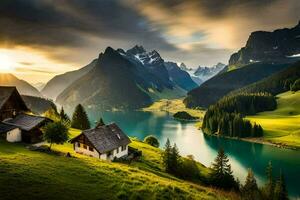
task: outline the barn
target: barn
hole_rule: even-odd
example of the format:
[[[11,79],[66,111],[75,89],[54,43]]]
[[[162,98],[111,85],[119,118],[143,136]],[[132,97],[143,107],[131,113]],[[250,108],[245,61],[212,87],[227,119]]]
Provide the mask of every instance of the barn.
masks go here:
[[[123,157],[128,155],[128,146],[131,142],[127,135],[114,123],[107,125],[97,125],[96,128],[83,131],[80,135],[70,140],[73,145],[75,152],[93,157],[99,158],[105,160],[113,160],[114,158],[118,158]]]

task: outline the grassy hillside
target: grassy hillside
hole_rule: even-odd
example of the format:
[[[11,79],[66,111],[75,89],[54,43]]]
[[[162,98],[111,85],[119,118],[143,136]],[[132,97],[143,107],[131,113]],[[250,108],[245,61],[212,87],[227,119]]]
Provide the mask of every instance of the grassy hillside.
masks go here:
[[[263,126],[264,132],[264,139],[271,142],[283,145],[287,145],[295,147],[300,148],[300,93],[299,91],[295,93],[289,92],[282,93],[277,96],[278,97],[277,101],[278,105],[277,109],[273,111],[263,112],[257,115],[253,116],[246,117],[253,122],[256,122]]]
[[[0,140],[0,183],[1,199],[70,199],[175,199],[237,199],[236,194],[225,192],[178,179],[162,171],[162,165],[160,159],[160,150],[140,142],[134,140],[131,146],[143,151],[143,156],[140,162],[135,162],[129,165],[125,164],[108,162],[73,153],[72,144],[58,145],[54,145],[53,149],[58,152],[66,153],[69,152],[76,158],[68,158],[62,155],[51,154],[27,150],[24,144],[13,144]],[[208,176],[209,170],[199,164],[202,177]],[[80,133],[76,130],[71,130],[72,137]]]

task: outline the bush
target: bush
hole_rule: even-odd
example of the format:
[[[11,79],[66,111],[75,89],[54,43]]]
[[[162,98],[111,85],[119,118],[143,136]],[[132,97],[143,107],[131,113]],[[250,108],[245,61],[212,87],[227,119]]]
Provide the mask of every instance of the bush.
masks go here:
[[[154,136],[152,135],[150,135],[144,138],[144,142],[150,145],[158,148],[160,144],[159,143],[158,139]]]
[[[196,162],[194,159],[190,158],[184,158],[182,160],[177,173],[179,177],[183,178],[184,179],[192,180],[194,179],[198,179],[199,177],[200,172]]]

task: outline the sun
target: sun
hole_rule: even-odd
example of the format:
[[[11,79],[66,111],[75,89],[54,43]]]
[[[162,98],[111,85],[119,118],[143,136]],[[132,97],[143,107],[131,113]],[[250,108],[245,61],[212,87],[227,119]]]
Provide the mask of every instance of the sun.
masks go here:
[[[0,72],[10,72],[14,71],[13,63],[12,59],[8,56],[4,54],[0,53]]]

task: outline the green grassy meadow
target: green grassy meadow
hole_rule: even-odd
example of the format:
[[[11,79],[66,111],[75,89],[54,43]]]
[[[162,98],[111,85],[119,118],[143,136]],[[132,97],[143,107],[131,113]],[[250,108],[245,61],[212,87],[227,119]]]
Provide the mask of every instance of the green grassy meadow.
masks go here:
[[[272,111],[265,112],[259,113],[254,116],[247,116],[247,120],[248,119],[259,124],[263,126],[264,132],[264,139],[273,143],[295,147],[300,149],[300,91],[294,93],[289,91],[281,94],[277,95],[277,101],[278,105],[276,110]]]
[[[27,145],[20,143],[15,145],[0,139],[0,183],[1,199],[20,199],[24,200],[31,199],[41,199],[45,200],[50,199],[112,199],[237,199],[237,195],[233,193],[219,190],[204,186],[201,182],[195,183],[188,182],[174,177],[166,173],[162,169],[162,164],[160,158],[160,149],[151,146],[138,141],[133,140],[131,146],[143,151],[143,155],[140,161],[127,164],[103,161],[97,159],[74,153],[71,144],[67,143],[63,145],[53,145],[53,151],[64,153],[70,152],[73,157],[69,158],[58,154],[34,151],[28,150]],[[208,175],[210,170],[199,164],[201,175],[204,179]],[[71,128],[70,133],[70,137],[78,135],[80,131]]]

